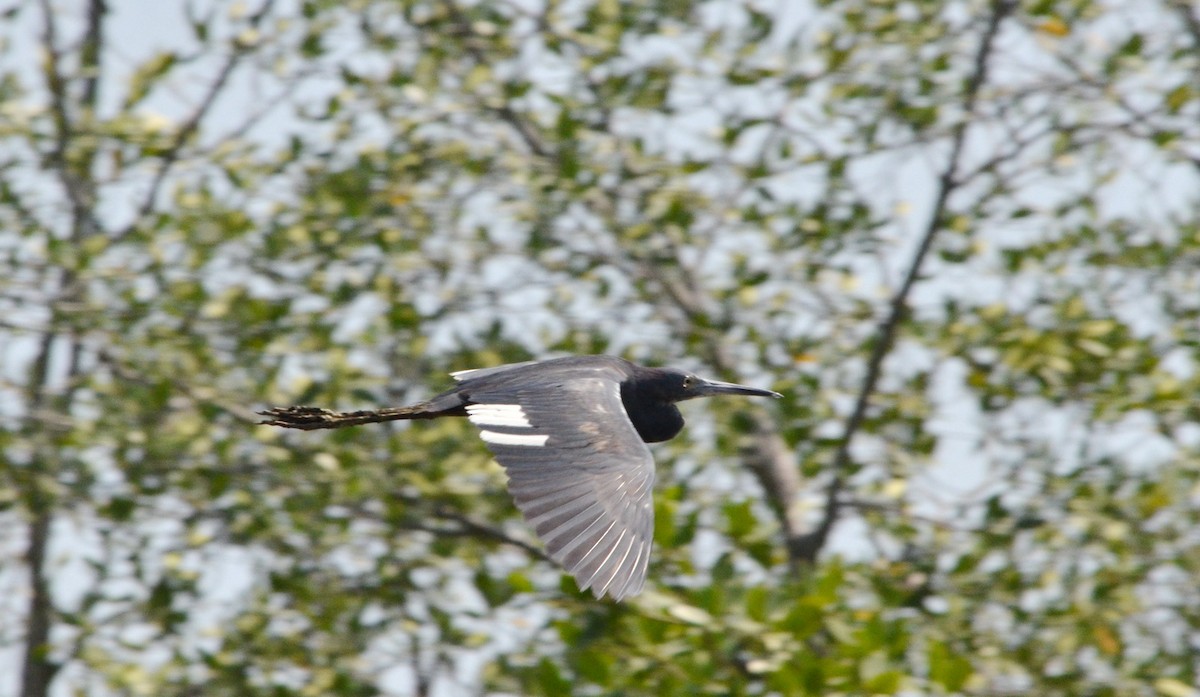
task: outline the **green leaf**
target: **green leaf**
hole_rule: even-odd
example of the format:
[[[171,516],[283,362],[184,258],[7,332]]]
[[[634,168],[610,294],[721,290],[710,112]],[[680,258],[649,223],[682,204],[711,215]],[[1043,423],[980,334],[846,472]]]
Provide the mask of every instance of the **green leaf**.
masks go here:
[[[178,57],[174,52],[164,51],[141,63],[130,79],[129,86],[122,107],[124,109],[130,109],[144,100],[150,92],[171,70],[176,64]]]

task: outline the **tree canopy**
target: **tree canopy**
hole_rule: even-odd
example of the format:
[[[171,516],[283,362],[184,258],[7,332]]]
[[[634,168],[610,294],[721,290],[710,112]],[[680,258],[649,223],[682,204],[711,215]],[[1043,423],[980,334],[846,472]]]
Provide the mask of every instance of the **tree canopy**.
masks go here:
[[[157,3],[128,0],[41,0],[0,6],[0,624],[1,697],[58,695],[873,694],[1200,696],[1200,109],[1200,10],[1184,0],[891,1],[329,0]],[[449,371],[569,353],[612,353],[784,392],[777,404],[687,403],[684,436],[656,447],[655,546],[646,593],[620,603],[591,599],[549,562],[504,490],[504,475],[462,419],[296,435],[258,426],[254,410],[283,403],[359,408],[409,403],[449,386]]]

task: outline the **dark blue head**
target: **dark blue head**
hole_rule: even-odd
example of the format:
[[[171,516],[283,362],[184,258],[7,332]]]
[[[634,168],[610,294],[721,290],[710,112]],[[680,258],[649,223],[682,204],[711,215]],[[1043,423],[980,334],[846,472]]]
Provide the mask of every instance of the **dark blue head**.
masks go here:
[[[718,381],[707,380],[685,371],[666,368],[646,368],[635,366],[634,375],[621,384],[621,396],[629,417],[642,439],[647,442],[661,442],[675,437],[683,427],[685,421],[674,403],[690,399],[719,395],[768,396],[777,398],[782,395],[771,391]]]
[[[697,398],[724,395],[758,396],[780,398],[780,394],[772,391],[726,382],[704,379],[686,371],[668,368],[647,368],[638,372],[634,379],[637,383],[637,390],[642,398],[668,403],[673,403]]]

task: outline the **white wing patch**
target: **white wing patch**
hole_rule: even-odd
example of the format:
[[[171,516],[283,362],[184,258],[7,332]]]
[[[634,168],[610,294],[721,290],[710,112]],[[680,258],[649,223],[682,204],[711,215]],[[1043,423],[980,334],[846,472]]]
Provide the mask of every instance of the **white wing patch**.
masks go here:
[[[481,426],[494,426],[528,428],[533,427],[521,406],[517,404],[471,404],[466,407],[471,423]]]
[[[525,435],[509,434],[486,430],[480,430],[480,436],[485,442],[500,445],[526,446],[539,447],[545,445],[549,437],[548,435]]]
[[[461,381],[467,379],[471,373],[477,372],[480,369],[466,369],[458,371],[452,372],[451,371],[450,376],[456,381]]]

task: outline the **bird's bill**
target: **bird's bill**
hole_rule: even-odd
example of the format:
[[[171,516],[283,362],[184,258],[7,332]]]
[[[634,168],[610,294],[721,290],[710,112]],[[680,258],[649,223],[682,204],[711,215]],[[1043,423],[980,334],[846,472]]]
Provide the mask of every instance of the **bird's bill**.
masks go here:
[[[696,386],[696,396],[729,395],[755,396],[780,398],[783,396],[776,392],[732,383],[710,380],[705,380]]]

